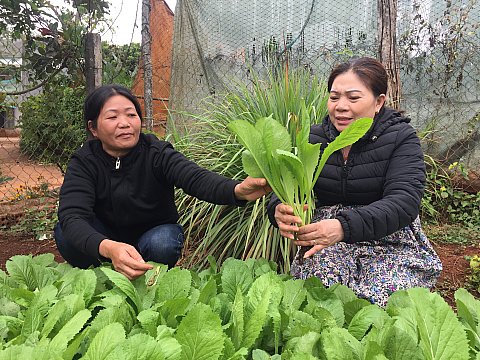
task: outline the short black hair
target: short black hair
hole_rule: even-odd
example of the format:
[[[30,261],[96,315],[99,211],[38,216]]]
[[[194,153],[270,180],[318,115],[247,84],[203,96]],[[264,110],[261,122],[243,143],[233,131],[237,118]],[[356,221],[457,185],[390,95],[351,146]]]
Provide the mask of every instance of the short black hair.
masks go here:
[[[130,90],[120,85],[111,84],[109,85],[104,85],[97,88],[88,95],[87,96],[84,102],[84,119],[87,132],[90,133],[87,122],[92,121],[93,128],[97,128],[97,121],[101,110],[111,96],[119,95],[123,96],[132,102],[141,120],[142,120],[142,113],[140,105],[136,97],[132,94]]]
[[[370,89],[375,96],[378,96],[382,94],[387,94],[388,80],[388,75],[382,63],[373,58],[366,57],[356,58],[351,59],[347,62],[339,64],[333,69],[328,79],[327,88],[330,93],[333,82],[337,76],[345,73],[351,71],[359,77],[366,87]]]

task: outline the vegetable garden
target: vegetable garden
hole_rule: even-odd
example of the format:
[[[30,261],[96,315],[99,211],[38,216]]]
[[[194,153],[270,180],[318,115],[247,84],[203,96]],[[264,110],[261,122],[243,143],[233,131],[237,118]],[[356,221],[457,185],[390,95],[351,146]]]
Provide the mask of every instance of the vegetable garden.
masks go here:
[[[208,269],[200,271],[175,268],[168,271],[165,265],[155,264],[154,269],[132,282],[106,265],[96,269],[80,270],[54,261],[51,254],[36,256],[16,256],[7,262],[8,275],[1,273],[1,317],[0,359],[243,359],[433,359],[478,359],[480,348],[480,302],[465,290],[459,289],[455,294],[457,313],[437,294],[418,288],[393,293],[384,309],[356,297],[351,290],[341,284],[326,289],[318,279],[298,280],[276,273],[277,265],[264,259],[242,261],[234,259],[227,259],[221,267],[210,257]]]
[[[480,359],[480,179],[462,160],[478,158],[478,55],[478,1],[433,1],[429,14],[415,1],[400,1],[398,39],[403,90],[402,105],[412,117],[426,151],[427,182],[420,215],[427,234],[445,267],[435,290],[415,289],[395,292],[384,309],[356,297],[349,289],[339,284],[327,289],[316,279],[294,280],[287,274],[295,248],[269,224],[265,211],[269,196],[239,209],[205,203],[178,191],[177,201],[186,235],[185,251],[177,267],[168,271],[165,266],[156,264],[154,269],[131,283],[107,264],[97,269],[79,270],[64,263],[51,238],[56,219],[58,189],[69,155],[84,142],[81,103],[85,92],[81,58],[77,58],[81,40],[73,14],[63,12],[58,23],[53,19],[47,33],[26,52],[44,92],[22,100],[21,139],[0,131],[0,138],[9,144],[0,143],[0,188],[4,190],[21,178],[17,165],[44,171],[7,194],[0,203],[0,359],[458,359]],[[176,16],[179,21],[173,61],[168,57],[158,68],[172,68],[170,111],[166,137],[180,151],[202,166],[235,179],[246,177],[242,154],[258,119],[274,118],[287,128],[298,120],[314,122],[325,114],[325,83],[317,77],[335,62],[354,55],[376,55],[378,45],[375,40],[376,2],[366,1],[365,9],[357,6],[339,11],[342,2],[318,6],[315,1],[263,3],[185,1]],[[104,80],[131,86],[137,70],[139,46],[108,47],[104,43]],[[55,59],[69,70],[51,75],[44,66],[54,49]],[[308,190],[288,192],[290,203],[310,202]],[[284,153],[284,166],[299,170],[295,158]],[[229,129],[247,124],[248,130],[236,138]],[[86,20],[91,18],[82,1],[77,9]],[[294,33],[283,31],[290,20]],[[20,74],[11,66],[12,79]],[[291,70],[280,67],[290,60]],[[1,153],[12,145],[6,158]],[[316,176],[312,167],[307,175]],[[234,31],[215,31],[232,27]],[[353,25],[351,19],[363,19]],[[261,21],[251,24],[252,17]]]

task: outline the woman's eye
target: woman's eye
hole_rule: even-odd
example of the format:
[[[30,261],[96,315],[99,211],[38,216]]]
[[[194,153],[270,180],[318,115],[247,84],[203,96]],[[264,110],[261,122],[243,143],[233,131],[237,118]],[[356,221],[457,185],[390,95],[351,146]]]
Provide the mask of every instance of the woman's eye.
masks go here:
[[[117,116],[110,116],[106,118],[112,120],[117,118],[115,117]]]
[[[132,114],[128,114],[129,117],[137,117],[137,114],[133,113]]]

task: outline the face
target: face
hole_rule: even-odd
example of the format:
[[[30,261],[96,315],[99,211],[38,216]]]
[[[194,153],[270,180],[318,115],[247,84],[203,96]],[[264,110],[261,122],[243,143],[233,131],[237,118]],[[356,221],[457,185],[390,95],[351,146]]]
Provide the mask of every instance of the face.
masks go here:
[[[338,75],[333,82],[327,105],[330,120],[338,131],[341,132],[355,120],[365,117],[373,118],[383,105],[385,101],[385,95],[382,94],[377,97],[372,92],[353,71],[348,72]]]
[[[106,101],[99,114],[97,121],[97,127],[93,129],[93,122],[89,120],[88,126],[93,135],[101,141],[104,150],[110,155],[116,157],[120,157],[126,155],[138,142],[141,129],[141,121],[133,103],[128,99],[121,95],[114,95]]]

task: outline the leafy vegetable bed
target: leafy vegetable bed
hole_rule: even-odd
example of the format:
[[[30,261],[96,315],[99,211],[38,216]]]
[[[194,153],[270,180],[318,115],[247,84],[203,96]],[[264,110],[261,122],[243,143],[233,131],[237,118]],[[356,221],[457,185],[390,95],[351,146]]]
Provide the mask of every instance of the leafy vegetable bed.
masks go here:
[[[275,265],[264,260],[227,260],[219,270],[214,260],[210,259],[211,268],[198,272],[177,268],[167,271],[166,266],[155,264],[155,269],[133,282],[106,266],[91,270],[75,269],[66,264],[56,264],[51,253],[38,256],[14,256],[6,263],[7,273],[0,271],[0,359],[255,359],[469,359],[480,359],[480,302],[462,288],[456,292],[457,313],[437,294],[418,288],[393,293],[385,310],[358,298],[347,287],[338,285],[327,289],[315,278],[303,281],[277,274]]]

